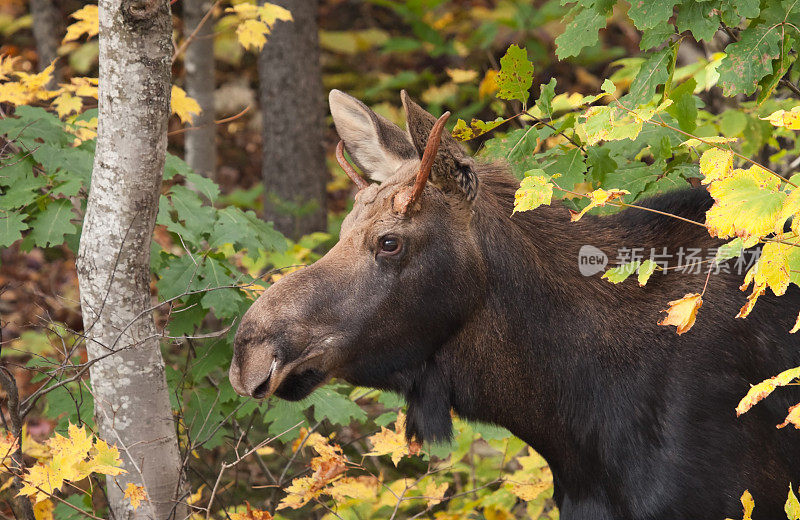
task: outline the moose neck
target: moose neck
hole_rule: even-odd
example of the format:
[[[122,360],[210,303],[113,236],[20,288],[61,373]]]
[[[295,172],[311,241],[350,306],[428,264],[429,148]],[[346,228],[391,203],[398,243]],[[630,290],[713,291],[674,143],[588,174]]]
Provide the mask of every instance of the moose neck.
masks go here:
[[[593,363],[593,353],[578,347],[588,344],[603,324],[598,321],[611,286],[595,277],[582,277],[578,271],[577,252],[580,245],[597,240],[597,232],[607,236],[614,231],[597,218],[573,225],[563,208],[544,207],[534,211],[511,216],[516,182],[505,173],[489,171],[481,176],[481,194],[476,202],[474,224],[476,233],[481,240],[487,276],[486,298],[468,323],[440,350],[434,363],[427,367],[423,382],[409,398],[409,413],[434,421],[452,408],[464,418],[500,424],[527,442],[546,457],[557,475],[578,466],[571,454],[578,450],[596,461],[577,437],[577,421],[585,420],[585,410],[574,410],[593,399],[587,395],[595,390],[586,386],[587,371],[602,371],[602,364]],[[582,327],[570,326],[570,319]],[[443,402],[443,395],[449,395],[449,402]]]

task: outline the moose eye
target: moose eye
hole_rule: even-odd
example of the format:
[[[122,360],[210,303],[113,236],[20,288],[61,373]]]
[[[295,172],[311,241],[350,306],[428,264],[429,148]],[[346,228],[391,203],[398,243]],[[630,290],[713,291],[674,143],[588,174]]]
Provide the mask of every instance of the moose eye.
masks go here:
[[[385,235],[379,239],[379,254],[386,255],[394,255],[400,251],[400,241],[399,237],[392,235]]]

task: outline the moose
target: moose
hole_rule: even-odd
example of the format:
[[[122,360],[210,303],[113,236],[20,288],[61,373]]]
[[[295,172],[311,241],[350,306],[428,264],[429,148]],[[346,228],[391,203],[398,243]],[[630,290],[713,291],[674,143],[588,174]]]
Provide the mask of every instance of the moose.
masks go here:
[[[800,386],[782,388],[739,418],[734,408],[752,385],[800,363],[800,341],[788,334],[800,305],[800,293],[795,286],[782,299],[764,294],[747,319],[734,318],[745,299],[739,288],[742,274],[666,271],[642,287],[631,281],[618,285],[578,272],[578,255],[582,245],[593,245],[611,258],[622,248],[663,248],[674,253],[681,248],[716,248],[723,243],[699,226],[649,211],[629,209],[610,216],[587,216],[573,223],[558,205],[512,214],[515,192],[519,185],[506,164],[479,164],[443,127],[448,114],[437,119],[402,93],[407,132],[345,93],[333,89],[328,101],[340,139],[338,161],[359,188],[353,208],[342,224],[339,242],[321,259],[276,281],[246,312],[237,331],[229,378],[237,393],[261,399],[271,395],[299,401],[332,377],[401,394],[406,397],[408,439],[437,442],[451,437],[451,410],[466,419],[502,425],[545,457],[554,475],[554,498],[565,520],[647,519],[679,520],[741,518],[740,495],[748,489],[756,502],[753,519],[783,519],[788,485],[800,485],[800,432],[791,426],[777,430],[790,406],[800,401]],[[705,189],[688,187],[644,201],[642,206],[700,222],[713,202]],[[694,328],[682,335],[657,321],[667,302],[701,290],[707,281],[703,306]],[[372,183],[362,178],[344,156],[344,149]]]

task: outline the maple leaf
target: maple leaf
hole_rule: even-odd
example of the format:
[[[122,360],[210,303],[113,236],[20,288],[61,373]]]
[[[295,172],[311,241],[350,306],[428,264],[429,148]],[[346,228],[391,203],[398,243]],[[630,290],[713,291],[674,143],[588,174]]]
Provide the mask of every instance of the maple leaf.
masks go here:
[[[64,482],[62,469],[59,464],[52,461],[47,464],[39,463],[28,469],[26,473],[22,476],[23,485],[18,494],[25,496],[31,496],[37,502],[46,499],[56,491],[60,489]]]
[[[716,180],[724,179],[731,173],[733,165],[733,151],[729,149],[711,148],[702,154],[699,161],[700,167],[700,171],[704,176],[701,182],[703,184],[708,184]]]
[[[109,446],[103,439],[98,439],[94,446],[95,452],[89,462],[93,472],[100,473],[111,476],[116,476],[127,472],[121,468],[122,462],[120,458],[119,450],[114,446]]]
[[[277,507],[278,510],[288,507],[294,509],[298,509],[321,494],[321,490],[315,487],[315,479],[311,476],[295,478],[290,485],[285,490],[287,496],[283,498]]]
[[[399,411],[395,425],[395,431],[382,427],[380,432],[373,435],[368,438],[373,447],[372,451],[365,454],[376,456],[380,455],[391,454],[391,459],[395,467],[404,456],[408,456],[412,454],[412,447],[409,446],[405,433],[405,415]],[[415,447],[414,454],[419,453],[418,447]]]
[[[517,461],[522,468],[510,475],[508,482],[510,491],[515,495],[526,501],[534,500],[540,495],[552,487],[553,483],[552,478],[552,474],[548,467],[544,458],[532,449],[528,448],[527,455],[518,457]]]
[[[604,206],[608,202],[616,199],[620,199],[625,195],[630,194],[630,192],[626,190],[610,189],[611,190],[597,189],[590,193],[590,202],[581,212],[571,214],[571,221],[575,222],[581,219],[584,214],[595,207]]]
[[[691,293],[678,300],[670,301],[668,309],[661,311],[669,314],[657,323],[664,326],[673,325],[677,326],[677,332],[679,335],[684,333],[691,329],[695,322],[697,313],[701,307],[703,303],[701,295],[696,293],[692,294]]]
[[[145,493],[144,487],[136,485],[130,482],[129,481],[124,492],[124,498],[129,499],[132,507],[135,511],[143,501],[147,501],[146,491]]]
[[[98,86],[99,82],[98,78],[84,77],[72,77],[70,85],[62,85],[63,88],[73,92],[76,96],[85,97],[91,97],[97,99],[98,95]]]
[[[334,482],[325,489],[325,493],[331,496],[336,502],[340,502],[344,500],[348,497],[360,500],[371,500],[376,497],[379,485],[377,478],[370,476],[361,476],[357,477],[344,477]]]
[[[87,434],[86,428],[83,426],[79,427],[69,422],[67,434],[67,438],[57,433],[49,441],[50,447],[54,455],[61,455],[70,460],[80,460],[84,459],[89,451],[93,446],[93,436]]]
[[[308,428],[302,427],[304,428],[300,428],[299,435],[292,445],[292,451],[295,452],[302,446],[315,448],[327,444],[327,439],[315,431],[309,434]]]
[[[427,483],[427,484],[422,492],[429,508],[439,504],[443,501],[445,493],[446,493],[449,487],[449,483],[445,482],[437,484],[432,480]]]
[[[16,438],[9,432],[5,432],[4,436],[0,437],[0,462],[4,461],[8,457],[9,457],[15,452],[18,447],[18,443]]]
[[[65,117],[71,113],[79,113],[83,105],[82,98],[73,96],[70,92],[65,92],[54,98],[51,104],[61,118]]]
[[[78,40],[85,33],[89,39],[99,33],[98,5],[89,4],[69,15],[77,21],[67,27],[67,31],[62,43]]]
[[[251,49],[260,51],[263,47],[267,40],[266,36],[270,31],[269,27],[263,22],[258,20],[245,20],[237,27],[236,32],[238,40],[244,49],[249,50]]]
[[[800,367],[796,367],[782,372],[776,376],[763,381],[751,387],[747,394],[741,400],[736,408],[737,417],[744,414],[757,403],[772,393],[776,388],[788,385],[796,379],[800,378]]]
[[[21,60],[21,56],[12,57],[8,55],[0,55],[0,80],[5,80],[10,79],[9,74],[14,74],[14,69],[17,63]]]
[[[276,21],[294,21],[290,11],[278,5],[269,3],[265,3],[257,9],[259,18],[271,28]]]
[[[187,95],[185,91],[179,87],[173,85],[171,93],[171,111],[178,116],[182,123],[191,123],[194,115],[201,113],[201,108],[197,101]]]

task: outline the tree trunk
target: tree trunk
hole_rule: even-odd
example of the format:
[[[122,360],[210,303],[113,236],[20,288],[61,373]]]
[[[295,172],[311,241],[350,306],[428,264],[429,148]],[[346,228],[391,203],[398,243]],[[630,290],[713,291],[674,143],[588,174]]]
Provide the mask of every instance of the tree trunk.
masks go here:
[[[30,7],[33,23],[32,29],[34,36],[38,58],[38,71],[43,70],[50,65],[53,60],[57,58],[57,52],[59,44],[60,26],[60,19],[61,15],[53,0],[31,0]],[[46,87],[51,90],[57,88],[57,83],[61,81],[60,67],[57,62],[52,79]]]
[[[186,161],[195,172],[212,179],[216,177],[216,162],[214,93],[215,85],[214,71],[213,32],[214,22],[213,15],[209,17],[194,35],[187,49],[184,61],[186,72],[186,88],[188,95],[198,102],[203,111],[193,119],[192,126],[197,127],[186,134],[185,149]],[[185,37],[193,34],[198,25],[214,3],[210,0],[183,0],[183,14]]]
[[[171,22],[169,0],[99,0],[100,45],[99,124],[95,158],[78,257],[78,271],[82,310],[89,360],[113,353],[91,366],[91,379],[97,424],[101,437],[119,447],[127,473],[107,482],[109,500],[114,519],[184,519],[186,511],[173,501],[180,487],[180,458],[160,347],[151,309],[149,257],[165,157],[167,121],[170,112]],[[122,494],[128,483],[145,487],[149,500],[134,511]]]
[[[322,144],[324,117],[317,21],[318,0],[278,0],[272,2],[289,9],[294,17],[294,22],[277,22],[270,35],[259,57],[260,102],[263,118],[263,154],[262,175],[265,188],[265,219],[274,221],[277,229],[291,237],[296,238],[309,232],[326,230],[326,188],[327,172]]]

